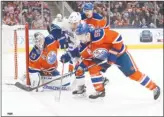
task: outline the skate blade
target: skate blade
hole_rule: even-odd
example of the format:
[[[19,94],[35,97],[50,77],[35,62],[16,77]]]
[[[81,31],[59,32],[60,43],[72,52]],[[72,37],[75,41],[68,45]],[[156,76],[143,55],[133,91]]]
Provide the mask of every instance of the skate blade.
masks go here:
[[[77,99],[82,98],[86,98],[87,96],[87,94],[85,93],[81,94],[75,94],[74,93],[73,98]]]
[[[95,99],[88,98],[89,102],[94,103],[100,103],[104,102],[104,97],[99,97]]]
[[[161,99],[163,99],[163,95],[162,92],[156,100],[153,100],[157,103],[161,102]]]

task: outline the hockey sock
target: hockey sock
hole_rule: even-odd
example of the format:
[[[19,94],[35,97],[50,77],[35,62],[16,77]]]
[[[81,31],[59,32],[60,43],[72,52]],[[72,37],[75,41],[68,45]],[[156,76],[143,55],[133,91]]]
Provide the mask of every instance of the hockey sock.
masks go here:
[[[129,76],[132,80],[138,81],[141,85],[149,89],[150,90],[152,90],[156,88],[157,86],[147,75],[140,73],[142,72],[137,71],[136,72]]]

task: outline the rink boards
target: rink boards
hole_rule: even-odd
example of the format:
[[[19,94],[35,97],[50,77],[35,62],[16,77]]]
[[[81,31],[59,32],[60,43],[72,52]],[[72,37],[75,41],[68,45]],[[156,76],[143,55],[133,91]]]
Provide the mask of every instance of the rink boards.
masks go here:
[[[128,49],[162,49],[163,47],[163,29],[112,29],[118,32],[122,35],[123,39],[125,45],[127,45]],[[11,33],[9,38],[6,37],[6,36],[8,32],[2,30],[2,42],[7,44],[4,44],[5,46],[8,45],[8,51],[11,52],[14,50],[13,32]],[[25,45],[24,32],[22,30],[18,30],[20,31],[17,31],[17,38],[18,52],[25,52]],[[33,41],[33,37],[34,33],[39,32],[43,33],[46,37],[48,34],[47,30],[29,30],[29,41],[30,51],[33,46],[34,46]],[[152,42],[140,42],[140,39],[143,31],[146,31],[144,30],[150,31],[150,32],[152,36]]]

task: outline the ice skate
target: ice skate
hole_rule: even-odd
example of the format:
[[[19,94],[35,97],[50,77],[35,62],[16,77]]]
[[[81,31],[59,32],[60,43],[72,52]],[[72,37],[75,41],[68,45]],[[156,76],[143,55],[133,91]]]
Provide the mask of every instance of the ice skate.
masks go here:
[[[91,99],[96,99],[100,97],[105,97],[105,89],[102,91],[98,91],[93,94],[92,94],[88,97]]]
[[[157,100],[159,98],[160,94],[160,87],[157,86],[153,91],[154,99],[155,100]]]
[[[78,86],[77,90],[75,90],[71,93],[74,95],[79,96],[86,96],[86,86],[84,85],[80,85],[82,86]]]

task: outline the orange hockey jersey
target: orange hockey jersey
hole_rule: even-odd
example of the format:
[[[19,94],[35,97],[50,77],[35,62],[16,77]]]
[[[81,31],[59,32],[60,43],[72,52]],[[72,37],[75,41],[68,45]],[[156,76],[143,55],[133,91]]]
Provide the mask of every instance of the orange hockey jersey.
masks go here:
[[[101,16],[97,13],[93,13],[93,14],[92,18],[87,18],[85,14],[84,13],[80,16],[82,16],[82,20],[83,20],[88,24],[89,24],[95,28],[109,28],[109,22],[106,20]]]
[[[59,42],[57,40],[47,37],[46,39],[45,37],[45,42],[43,51],[39,50],[35,45],[30,53],[29,66],[29,72],[31,73],[43,71],[45,70],[46,71],[50,71],[57,68],[57,50],[59,47]]]
[[[96,29],[91,32],[91,44],[90,42],[87,46],[86,43],[83,47],[83,44],[80,49],[80,53],[83,58],[85,58],[85,59],[94,57],[99,59],[104,60],[106,57],[107,59],[107,53],[113,53],[119,56],[125,52],[126,51],[126,47],[123,43],[122,36],[118,33],[115,31],[108,29]]]

